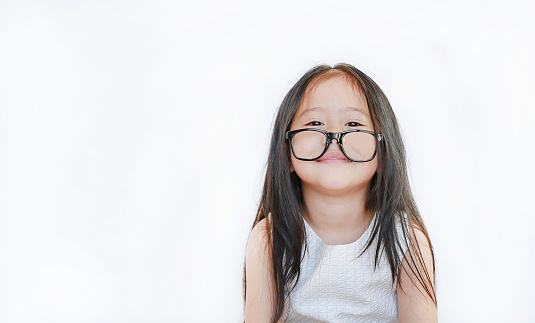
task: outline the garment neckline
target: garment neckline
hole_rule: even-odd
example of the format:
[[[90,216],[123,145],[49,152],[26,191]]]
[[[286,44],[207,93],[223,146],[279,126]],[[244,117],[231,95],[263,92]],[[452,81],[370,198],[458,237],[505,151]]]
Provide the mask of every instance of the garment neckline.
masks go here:
[[[304,217],[303,218],[307,231],[310,235],[313,235],[316,239],[320,241],[322,245],[333,248],[340,247],[346,247],[350,246],[355,245],[366,239],[374,225],[376,220],[377,213],[374,213],[374,215],[370,223],[366,229],[358,239],[352,242],[345,244],[329,244],[325,243],[322,238],[318,236],[314,230],[308,223]]]

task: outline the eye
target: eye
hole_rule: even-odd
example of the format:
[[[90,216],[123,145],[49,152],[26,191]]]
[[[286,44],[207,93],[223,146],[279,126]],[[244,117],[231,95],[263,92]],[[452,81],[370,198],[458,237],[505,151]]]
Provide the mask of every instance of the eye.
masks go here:
[[[322,124],[321,122],[317,121],[312,121],[306,124],[308,126],[321,126]]]
[[[361,126],[363,125],[359,123],[354,121],[351,121],[347,123],[346,126],[353,127]]]

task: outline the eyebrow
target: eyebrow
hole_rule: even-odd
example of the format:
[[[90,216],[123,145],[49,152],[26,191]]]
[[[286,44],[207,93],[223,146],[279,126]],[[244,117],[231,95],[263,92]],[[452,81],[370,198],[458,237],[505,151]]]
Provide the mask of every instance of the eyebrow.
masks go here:
[[[319,110],[325,112],[325,108],[323,107],[308,107],[298,116],[301,117],[306,114],[315,111]],[[345,107],[344,110],[345,112],[350,111],[358,112],[364,115],[364,116],[368,116],[368,115],[362,108],[349,106],[347,107]]]

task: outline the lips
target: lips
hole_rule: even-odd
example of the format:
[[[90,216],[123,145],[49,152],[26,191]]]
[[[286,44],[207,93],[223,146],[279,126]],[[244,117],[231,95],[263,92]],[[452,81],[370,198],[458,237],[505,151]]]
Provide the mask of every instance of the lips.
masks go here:
[[[349,161],[342,152],[327,152],[319,159],[317,160],[320,162],[330,162],[328,161],[337,162],[335,161],[343,162],[341,161],[349,162]]]

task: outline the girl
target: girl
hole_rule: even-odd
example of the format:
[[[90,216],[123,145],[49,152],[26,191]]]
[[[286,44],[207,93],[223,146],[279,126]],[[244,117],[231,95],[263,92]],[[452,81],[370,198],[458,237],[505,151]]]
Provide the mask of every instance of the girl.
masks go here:
[[[333,67],[323,65],[312,68],[291,89],[284,99],[278,111],[272,136],[263,193],[247,246],[244,276],[245,322],[437,322],[434,276],[435,269],[433,249],[409,187],[405,161],[405,151],[395,116],[384,93],[368,76],[349,64],[339,64]]]

